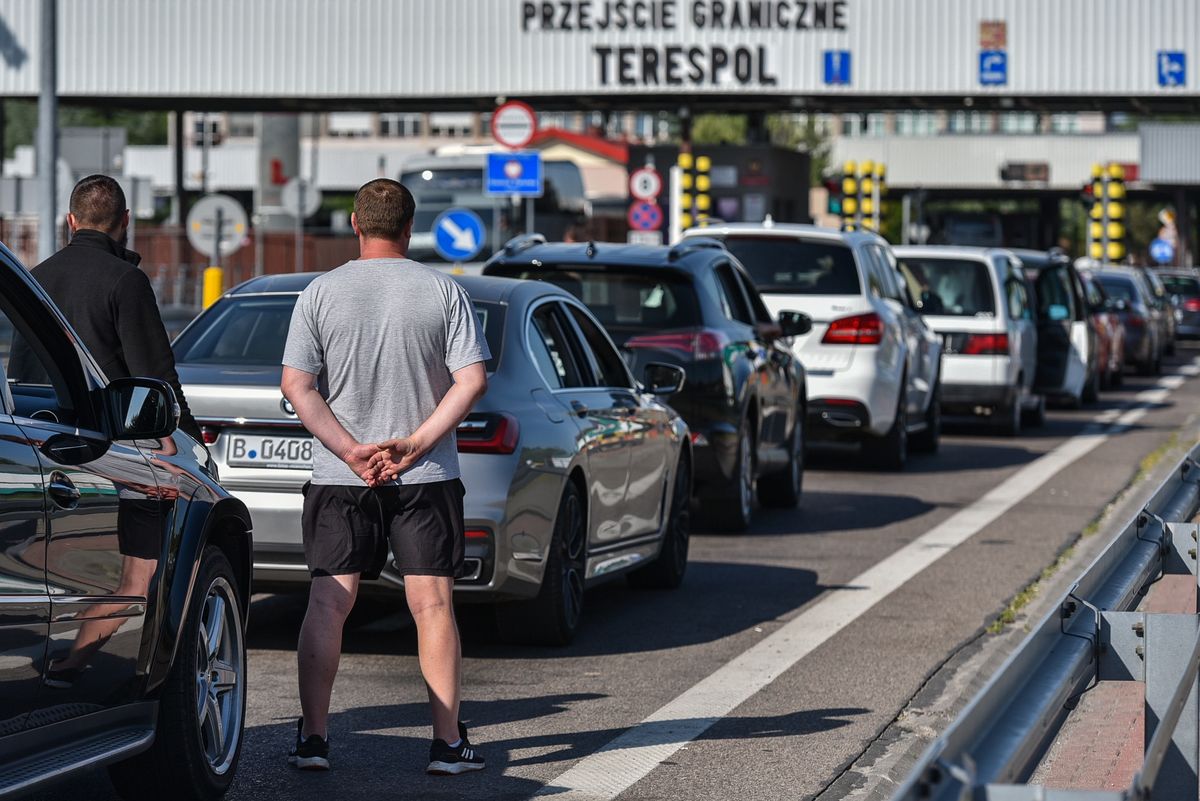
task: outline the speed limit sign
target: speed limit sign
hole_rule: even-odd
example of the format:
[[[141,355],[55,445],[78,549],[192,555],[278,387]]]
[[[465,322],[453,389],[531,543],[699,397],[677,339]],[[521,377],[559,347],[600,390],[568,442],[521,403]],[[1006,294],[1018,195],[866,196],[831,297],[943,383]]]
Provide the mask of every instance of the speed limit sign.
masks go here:
[[[647,166],[634,171],[630,177],[629,186],[631,196],[637,200],[650,201],[658,197],[662,190],[662,179],[659,173],[652,168]]]

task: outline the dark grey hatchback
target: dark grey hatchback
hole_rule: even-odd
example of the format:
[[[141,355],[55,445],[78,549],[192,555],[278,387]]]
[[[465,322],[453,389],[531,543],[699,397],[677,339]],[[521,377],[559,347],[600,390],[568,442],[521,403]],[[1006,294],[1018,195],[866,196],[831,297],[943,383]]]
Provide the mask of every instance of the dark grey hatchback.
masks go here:
[[[234,778],[241,748],[246,696],[245,628],[250,587],[251,523],[246,507],[219,487],[204,448],[176,428],[180,408],[168,383],[142,378],[107,380],[47,296],[7,248],[0,249],[0,798],[22,793],[85,768],[106,764],[117,790],[126,798],[211,800],[221,796]]]

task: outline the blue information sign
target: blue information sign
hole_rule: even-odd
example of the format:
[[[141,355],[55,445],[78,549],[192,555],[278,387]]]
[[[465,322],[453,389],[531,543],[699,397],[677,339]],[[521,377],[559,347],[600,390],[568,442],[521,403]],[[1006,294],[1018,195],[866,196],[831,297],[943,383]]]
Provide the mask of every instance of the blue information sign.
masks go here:
[[[449,261],[467,261],[475,257],[482,248],[486,238],[483,220],[474,212],[463,208],[452,208],[443,212],[435,219],[432,230],[435,249],[441,257]]]
[[[1150,244],[1149,250],[1151,258],[1158,264],[1166,264],[1174,261],[1175,252],[1175,248],[1173,244],[1167,240],[1160,238],[1156,238]]]
[[[829,85],[842,85],[847,86],[851,84],[851,52],[847,50],[824,51],[824,84]]]
[[[979,57],[979,83],[984,86],[1002,86],[1007,84],[1007,53],[1003,50],[982,50]]]
[[[1158,51],[1157,56],[1157,71],[1158,85],[1162,87],[1181,87],[1186,86],[1186,53],[1181,51]]]
[[[537,152],[530,153],[488,153],[485,171],[485,194],[492,196],[511,196],[542,197],[544,176],[541,154]]]

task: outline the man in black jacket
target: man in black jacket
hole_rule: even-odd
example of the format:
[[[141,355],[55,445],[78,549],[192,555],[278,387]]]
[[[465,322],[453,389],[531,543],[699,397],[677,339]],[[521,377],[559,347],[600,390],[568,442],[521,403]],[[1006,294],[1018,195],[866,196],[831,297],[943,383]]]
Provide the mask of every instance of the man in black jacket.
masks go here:
[[[109,379],[137,376],[164,380],[173,387],[181,410],[180,429],[202,442],[200,428],[190,413],[176,370],[174,358],[148,275],[137,267],[141,255],[125,248],[130,215],[122,188],[112,177],[94,174],[79,181],[72,192],[67,220],[72,237],[68,245],[33,269],[33,275],[67,319]]]

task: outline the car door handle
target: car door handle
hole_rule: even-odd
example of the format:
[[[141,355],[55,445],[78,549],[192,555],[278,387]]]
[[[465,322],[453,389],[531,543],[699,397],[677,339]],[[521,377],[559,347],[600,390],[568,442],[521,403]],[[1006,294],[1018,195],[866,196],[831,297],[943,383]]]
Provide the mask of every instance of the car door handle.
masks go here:
[[[56,471],[51,474],[48,489],[48,494],[53,502],[61,508],[70,510],[77,507],[81,497],[80,491],[64,473]]]
[[[570,403],[571,408],[577,416],[582,417],[586,416],[589,411],[588,407],[580,401],[576,400],[572,400]]]

